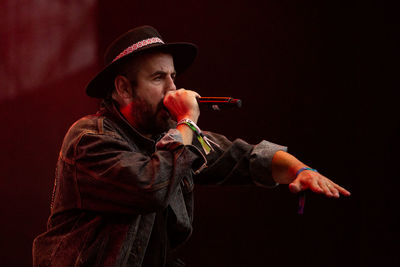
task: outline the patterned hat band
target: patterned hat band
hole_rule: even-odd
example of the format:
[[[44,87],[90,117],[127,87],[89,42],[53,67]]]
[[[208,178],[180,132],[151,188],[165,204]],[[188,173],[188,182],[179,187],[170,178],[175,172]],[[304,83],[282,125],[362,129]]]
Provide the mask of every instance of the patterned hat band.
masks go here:
[[[124,50],[117,56],[114,58],[112,62],[113,62],[127,55],[132,53],[138,49],[146,46],[151,44],[158,43],[164,44],[164,43],[161,39],[157,37],[153,37],[153,38],[146,39],[138,42],[130,46]]]
[[[121,35],[110,44],[106,51],[104,59],[105,67],[90,81],[86,87],[86,92],[88,96],[99,98],[107,98],[110,91],[115,87],[114,83],[116,73],[123,62],[121,64],[122,59],[138,54],[148,52],[154,52],[159,51],[170,54],[172,56],[175,69],[179,74],[186,70],[193,62],[197,54],[197,46],[193,44],[181,42],[169,43],[165,43],[156,29],[148,25],[144,25],[132,29]]]

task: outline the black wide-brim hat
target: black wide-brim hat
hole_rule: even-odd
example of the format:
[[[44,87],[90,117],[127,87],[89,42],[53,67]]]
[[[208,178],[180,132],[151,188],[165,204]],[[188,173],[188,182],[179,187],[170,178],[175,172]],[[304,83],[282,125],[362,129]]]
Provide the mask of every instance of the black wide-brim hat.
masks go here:
[[[114,87],[114,80],[117,73],[118,66],[124,61],[136,55],[142,54],[144,52],[158,51],[167,53],[172,55],[175,69],[178,75],[188,68],[193,62],[197,54],[197,46],[191,43],[179,42],[181,43],[165,43],[156,29],[150,26],[142,26],[132,29],[119,37],[107,48],[105,55],[105,66],[89,83],[86,88],[87,95],[97,98],[105,98]]]

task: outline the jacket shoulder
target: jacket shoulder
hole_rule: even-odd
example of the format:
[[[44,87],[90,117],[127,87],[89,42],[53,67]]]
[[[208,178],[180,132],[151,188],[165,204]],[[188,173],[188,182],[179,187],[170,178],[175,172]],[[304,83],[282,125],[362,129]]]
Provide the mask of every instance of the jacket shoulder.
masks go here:
[[[74,158],[74,152],[77,145],[83,136],[87,134],[104,134],[104,116],[99,115],[95,114],[96,115],[88,115],[79,119],[71,125],[66,134],[63,141],[60,153],[60,158],[65,160]]]

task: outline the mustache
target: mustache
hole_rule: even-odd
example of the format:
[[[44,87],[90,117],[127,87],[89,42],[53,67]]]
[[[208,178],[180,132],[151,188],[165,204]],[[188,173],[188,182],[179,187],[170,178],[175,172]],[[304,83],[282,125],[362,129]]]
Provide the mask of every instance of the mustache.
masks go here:
[[[166,108],[163,103],[163,100],[162,100],[158,103],[157,107],[157,111],[159,111],[165,109],[166,111]]]
[[[165,106],[163,102],[163,99],[162,99],[157,106],[157,111],[159,111],[164,110],[169,113],[169,111]]]

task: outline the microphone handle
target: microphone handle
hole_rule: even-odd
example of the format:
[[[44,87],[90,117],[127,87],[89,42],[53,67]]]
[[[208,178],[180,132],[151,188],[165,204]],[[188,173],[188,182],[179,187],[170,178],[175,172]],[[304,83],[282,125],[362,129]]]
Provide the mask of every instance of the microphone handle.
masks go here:
[[[199,97],[201,98],[197,98],[197,100],[200,106],[206,106],[214,110],[218,110],[230,108],[239,108],[242,106],[242,102],[240,99],[236,99],[231,97]]]

